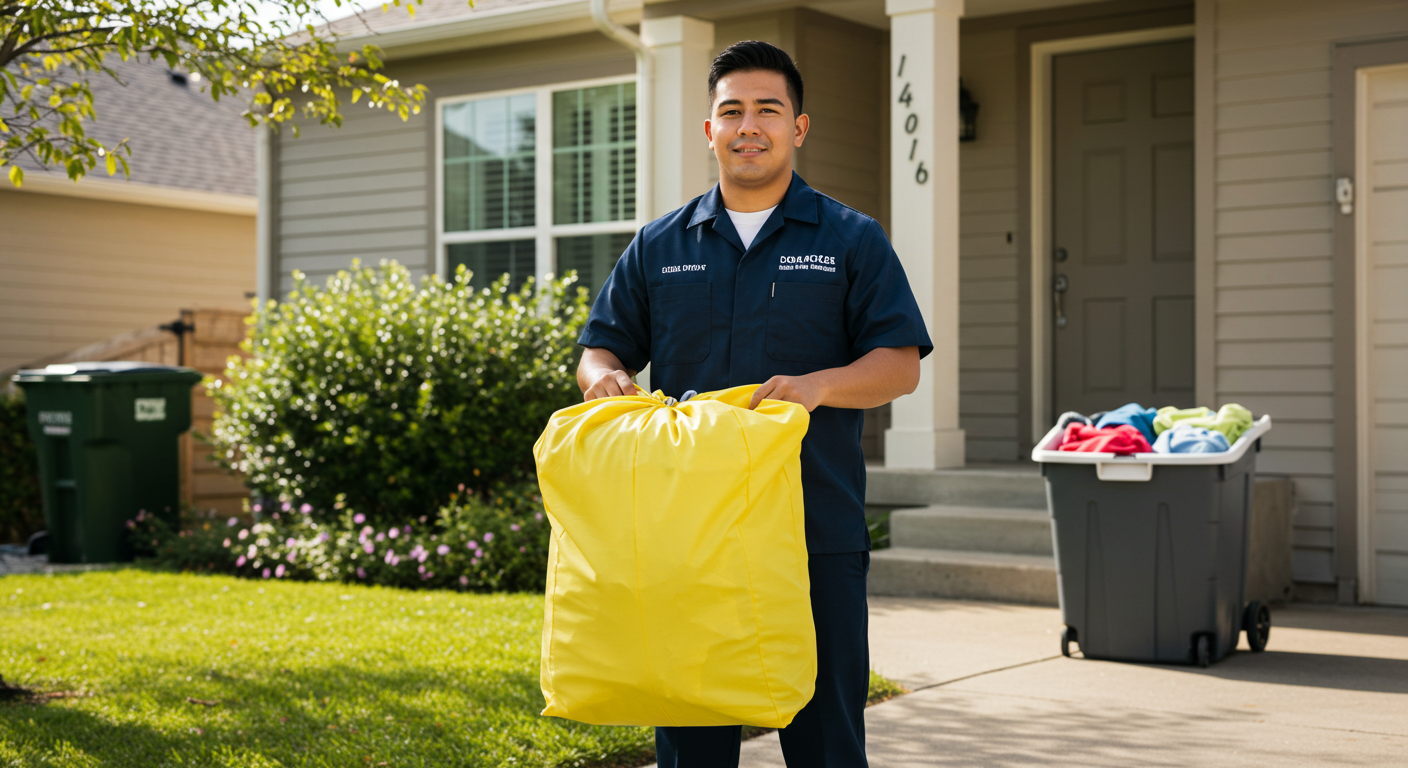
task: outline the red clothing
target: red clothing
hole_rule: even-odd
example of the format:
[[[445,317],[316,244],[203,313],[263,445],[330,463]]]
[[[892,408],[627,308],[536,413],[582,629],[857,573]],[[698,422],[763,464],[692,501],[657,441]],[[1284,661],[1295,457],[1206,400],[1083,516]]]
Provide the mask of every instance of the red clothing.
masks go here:
[[[1145,437],[1136,427],[1125,425],[1097,429],[1091,426],[1075,423],[1068,425],[1059,448],[1062,451],[1095,452],[1109,452],[1121,455],[1152,452],[1152,448]]]

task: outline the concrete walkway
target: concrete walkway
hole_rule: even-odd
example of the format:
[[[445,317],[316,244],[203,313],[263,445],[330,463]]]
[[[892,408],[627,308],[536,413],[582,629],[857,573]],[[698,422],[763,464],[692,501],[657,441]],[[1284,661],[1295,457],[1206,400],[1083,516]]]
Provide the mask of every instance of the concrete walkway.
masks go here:
[[[1059,610],[974,602],[871,597],[872,666],[915,692],[867,709],[867,746],[873,768],[921,766],[1236,766],[1408,766],[1408,611],[1298,607],[1274,611],[1269,650],[1257,655],[1243,650],[1208,669],[1093,661],[1059,656]],[[744,743],[741,767],[780,768],[784,765],[776,733]]]

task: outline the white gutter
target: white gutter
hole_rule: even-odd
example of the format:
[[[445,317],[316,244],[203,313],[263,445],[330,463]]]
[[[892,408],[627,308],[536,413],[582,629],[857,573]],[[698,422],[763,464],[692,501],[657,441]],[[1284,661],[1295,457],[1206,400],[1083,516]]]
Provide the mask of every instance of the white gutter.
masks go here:
[[[250,216],[257,212],[255,196],[185,189],[125,181],[109,180],[87,175],[76,183],[64,176],[32,171],[26,174],[23,185],[16,191],[131,204]],[[16,189],[7,182],[1,188]]]
[[[652,130],[653,58],[649,48],[638,35],[613,20],[608,13],[607,0],[591,0],[591,17],[602,34],[618,42],[634,52],[637,62],[636,107],[636,177],[637,183],[636,206],[636,221],[648,222],[653,220],[653,151]]]

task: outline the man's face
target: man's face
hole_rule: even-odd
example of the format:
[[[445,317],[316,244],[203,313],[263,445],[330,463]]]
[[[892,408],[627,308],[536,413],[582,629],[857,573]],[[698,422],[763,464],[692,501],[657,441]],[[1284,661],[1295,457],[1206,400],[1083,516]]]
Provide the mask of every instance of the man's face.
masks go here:
[[[760,186],[776,180],[781,175],[790,175],[795,148],[802,145],[809,121],[805,115],[797,116],[788,94],[785,78],[779,73],[768,71],[735,71],[718,80],[710,118],[705,124],[705,131],[719,164],[721,176],[741,186]]]

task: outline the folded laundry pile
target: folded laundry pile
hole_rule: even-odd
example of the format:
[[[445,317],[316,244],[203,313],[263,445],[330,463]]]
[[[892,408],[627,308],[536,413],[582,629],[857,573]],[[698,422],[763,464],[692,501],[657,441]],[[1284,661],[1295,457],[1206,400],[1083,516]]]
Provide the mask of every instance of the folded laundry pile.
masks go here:
[[[1215,412],[1205,407],[1181,409],[1171,406],[1156,409],[1144,407],[1137,403],[1130,403],[1117,409],[1088,416],[1074,412],[1062,413],[1056,425],[1063,430],[1060,451],[1107,452],[1123,455],[1138,453],[1211,453],[1227,451],[1254,423],[1251,411],[1238,404],[1228,403]]]

